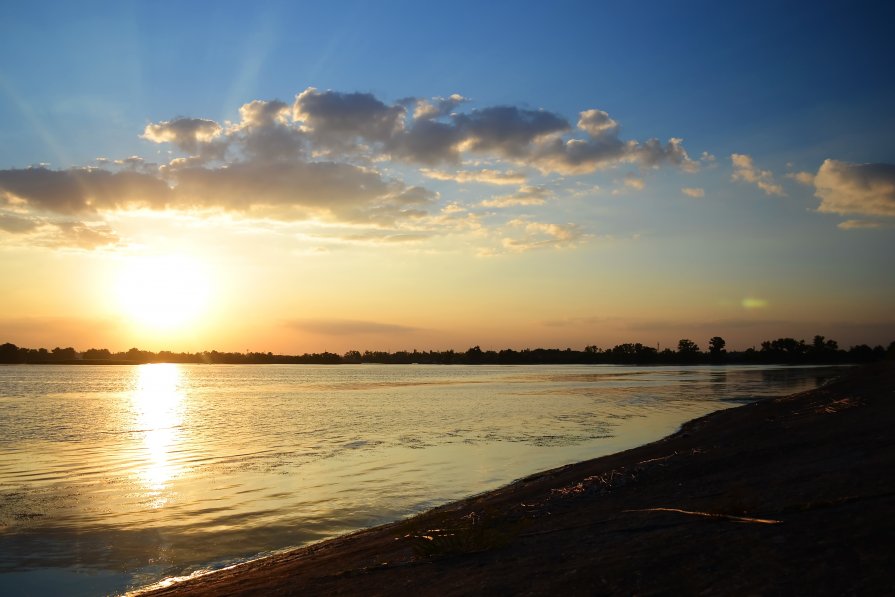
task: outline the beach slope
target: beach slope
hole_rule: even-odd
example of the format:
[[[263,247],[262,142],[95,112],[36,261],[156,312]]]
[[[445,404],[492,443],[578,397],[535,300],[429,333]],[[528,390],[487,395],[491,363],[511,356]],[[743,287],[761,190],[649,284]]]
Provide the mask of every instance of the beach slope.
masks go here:
[[[895,363],[886,363],[849,371],[842,379],[817,390],[721,411],[689,422],[675,435],[639,448],[533,475],[497,490],[438,508],[416,517],[248,563],[153,591],[152,595],[289,594],[316,595],[627,594],[895,594],[895,432]]]

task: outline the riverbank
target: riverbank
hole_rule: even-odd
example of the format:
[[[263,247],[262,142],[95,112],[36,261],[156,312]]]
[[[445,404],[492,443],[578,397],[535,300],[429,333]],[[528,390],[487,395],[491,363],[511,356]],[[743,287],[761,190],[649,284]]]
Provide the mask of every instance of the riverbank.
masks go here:
[[[895,589],[889,554],[895,552],[895,444],[891,428],[895,418],[895,366],[887,363],[854,370],[842,380],[816,390],[718,412],[687,423],[679,432],[663,440],[631,450],[530,476],[503,488],[429,511],[416,517],[234,567],[154,591],[153,595],[282,594],[324,595],[395,594],[629,594],[686,593],[731,594],[887,594]]]

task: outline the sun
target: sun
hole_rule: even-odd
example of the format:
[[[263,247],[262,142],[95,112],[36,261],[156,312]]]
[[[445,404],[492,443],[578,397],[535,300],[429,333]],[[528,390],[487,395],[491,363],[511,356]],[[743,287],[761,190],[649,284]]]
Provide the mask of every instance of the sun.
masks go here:
[[[154,331],[174,331],[183,329],[197,322],[208,307],[210,291],[208,271],[201,262],[186,256],[174,255],[159,256],[141,256],[128,258],[120,273],[118,283],[118,298],[120,310],[134,323]]]

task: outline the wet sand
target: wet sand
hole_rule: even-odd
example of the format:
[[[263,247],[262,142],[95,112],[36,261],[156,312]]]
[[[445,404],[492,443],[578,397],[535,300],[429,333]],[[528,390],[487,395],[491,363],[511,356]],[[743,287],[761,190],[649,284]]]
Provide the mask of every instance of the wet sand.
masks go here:
[[[677,434],[640,448],[536,474],[494,491],[440,507],[407,520],[370,529],[192,579],[153,591],[153,595],[291,594],[312,595],[370,595],[735,594],[895,594],[895,362],[851,370],[842,380],[812,391],[717,412],[685,424]]]

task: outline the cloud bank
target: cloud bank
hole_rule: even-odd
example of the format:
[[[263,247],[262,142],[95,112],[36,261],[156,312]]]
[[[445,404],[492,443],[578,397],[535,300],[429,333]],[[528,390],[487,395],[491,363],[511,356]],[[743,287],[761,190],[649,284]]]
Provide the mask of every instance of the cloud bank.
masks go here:
[[[543,204],[549,192],[529,182],[533,176],[573,176],[621,166],[633,166],[643,170],[667,166],[689,172],[699,169],[699,162],[690,158],[680,139],[622,139],[620,124],[602,109],[590,108],[580,111],[576,122],[549,110],[507,105],[471,107],[469,99],[458,94],[433,98],[408,98],[389,103],[369,93],[324,91],[309,87],[297,94],[292,102],[255,100],[240,106],[238,122],[222,122],[200,117],[181,117],[147,124],[140,137],[151,144],[168,146],[176,153],[165,164],[151,164],[138,155],[120,159],[98,158],[95,165],[59,170],[46,167],[0,170],[0,231],[16,235],[29,235],[53,218],[57,229],[80,230],[79,236],[111,241],[115,233],[83,222],[102,223],[106,214],[131,210],[223,212],[290,222],[310,220],[370,227],[388,227],[419,235],[421,226],[448,222],[438,216],[439,194],[423,185],[405,182],[408,168],[426,180],[459,184],[515,185],[520,191],[485,200],[485,207],[525,208]],[[630,173],[628,186],[642,188],[642,179]]]

